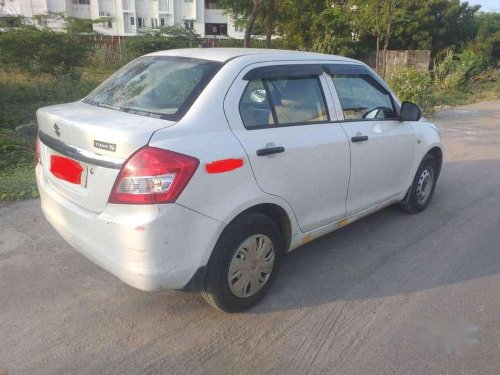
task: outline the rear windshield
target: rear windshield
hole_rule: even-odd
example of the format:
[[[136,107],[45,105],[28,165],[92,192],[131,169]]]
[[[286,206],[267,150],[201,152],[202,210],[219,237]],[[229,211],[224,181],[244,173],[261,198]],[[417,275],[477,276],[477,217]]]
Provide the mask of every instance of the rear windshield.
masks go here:
[[[84,99],[85,103],[145,116],[170,120],[177,120],[186,112],[203,89],[220,67],[220,63],[205,60],[188,58],[165,56],[155,56],[151,57],[141,57],[129,63],[117,72],[113,76],[98,87]]]

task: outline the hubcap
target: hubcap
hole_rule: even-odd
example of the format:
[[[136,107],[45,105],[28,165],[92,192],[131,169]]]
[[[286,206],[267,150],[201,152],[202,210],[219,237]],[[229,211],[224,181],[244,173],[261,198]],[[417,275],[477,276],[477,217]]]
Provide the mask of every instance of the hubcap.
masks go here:
[[[227,278],[230,290],[236,296],[242,298],[250,297],[260,291],[267,282],[272,272],[275,258],[275,251],[273,243],[270,238],[263,234],[249,236],[238,248],[230,261]]]
[[[418,205],[424,205],[427,201],[430,195],[432,190],[434,177],[432,169],[428,168],[424,170],[419,178],[416,191],[417,201]]]

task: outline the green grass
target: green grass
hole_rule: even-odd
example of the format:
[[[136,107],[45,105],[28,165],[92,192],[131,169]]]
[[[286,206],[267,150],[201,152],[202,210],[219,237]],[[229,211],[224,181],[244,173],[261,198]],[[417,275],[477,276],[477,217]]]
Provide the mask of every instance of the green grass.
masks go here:
[[[12,130],[4,129],[0,129],[0,202],[13,201],[29,198],[34,198],[38,197],[38,191],[36,185],[34,170],[35,162],[33,146],[27,145],[20,139],[16,135]]]
[[[495,100],[500,99],[500,79],[490,81],[486,81],[472,82],[462,89],[456,90],[437,90],[436,95],[437,105],[455,106],[469,104],[478,102]]]
[[[35,112],[40,107],[78,100],[84,97],[100,83],[108,77],[113,71],[109,69],[98,69],[92,68],[81,72],[80,80],[67,77],[60,77],[56,79],[48,75],[32,77],[14,70],[0,70],[0,202],[13,201],[38,197],[34,169],[35,165],[34,154],[34,145],[25,144],[22,140],[17,137],[14,131],[15,127],[23,124],[36,122]]]

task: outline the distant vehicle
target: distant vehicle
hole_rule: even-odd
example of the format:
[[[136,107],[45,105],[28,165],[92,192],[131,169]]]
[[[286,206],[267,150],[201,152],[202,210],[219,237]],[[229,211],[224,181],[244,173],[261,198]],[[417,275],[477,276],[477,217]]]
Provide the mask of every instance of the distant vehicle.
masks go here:
[[[283,256],[297,247],[391,204],[397,204],[410,214],[420,212],[429,205],[442,166],[442,148],[437,127],[422,118],[419,106],[408,102],[401,103],[382,80],[364,63],[342,57],[302,52],[246,49],[186,49],[157,52],[134,60],[116,73],[81,101],[42,108],[37,111],[39,127],[37,178],[43,212],[48,220],[67,241],[84,255],[128,284],[142,290],[178,289],[201,292],[210,304],[223,311],[240,311],[255,305],[268,291],[276,276]]]

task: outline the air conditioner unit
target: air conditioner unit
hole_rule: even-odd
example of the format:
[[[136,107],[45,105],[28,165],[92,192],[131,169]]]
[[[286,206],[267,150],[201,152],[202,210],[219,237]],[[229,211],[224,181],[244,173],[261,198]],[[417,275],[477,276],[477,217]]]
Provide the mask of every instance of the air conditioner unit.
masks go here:
[[[99,16],[105,16],[105,12],[104,11],[100,11],[99,14]]]

